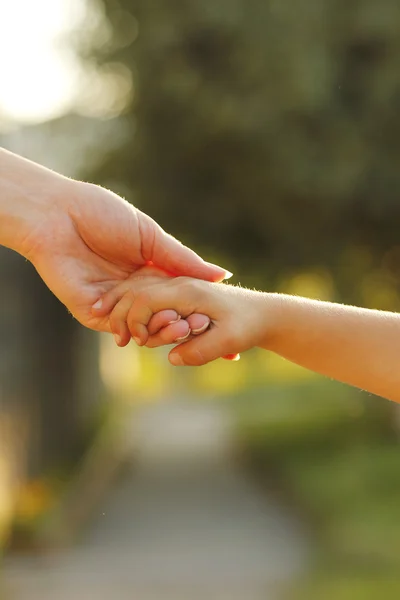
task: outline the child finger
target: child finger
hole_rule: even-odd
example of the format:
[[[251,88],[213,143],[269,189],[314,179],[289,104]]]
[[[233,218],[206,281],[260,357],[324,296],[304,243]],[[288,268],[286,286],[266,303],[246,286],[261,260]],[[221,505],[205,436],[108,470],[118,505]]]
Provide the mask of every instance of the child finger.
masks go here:
[[[109,314],[113,310],[115,306],[121,299],[125,293],[121,286],[116,286],[108,291],[102,296],[97,301],[92,307],[92,314],[98,317],[104,316]]]
[[[132,303],[132,295],[128,291],[117,303],[111,312],[109,317],[110,329],[114,336],[117,345],[122,347],[127,345],[131,339],[131,335],[128,327],[127,320],[128,313]]]
[[[131,339],[131,336],[128,327],[126,323],[123,323],[119,328],[119,332],[112,332],[116,343],[118,347],[124,347],[128,345]]]
[[[130,333],[135,342],[140,346],[144,345],[147,343],[149,335],[148,332],[147,327],[154,314],[149,306],[149,299],[145,296],[139,296],[132,302],[127,314],[127,322]]]
[[[135,297],[129,312],[127,321],[132,337],[137,338],[139,345],[143,345],[147,343],[148,336],[147,331],[147,326],[153,315],[165,309],[166,306],[173,307],[183,317],[193,314],[196,306],[201,302],[204,292],[202,288],[197,284],[196,280],[183,282],[178,278],[168,280],[164,283],[152,287],[151,292],[146,288],[141,291],[136,290]]]
[[[201,366],[213,361],[221,357],[229,354],[229,340],[224,340],[221,335],[218,329],[211,329],[203,334],[194,338],[189,341],[179,345],[170,352],[169,357],[169,361],[175,366]]]
[[[205,315],[199,314],[192,314],[186,318],[192,333],[192,335],[199,335],[205,332],[208,328],[211,322],[209,317]]]
[[[160,332],[161,329],[179,321],[181,317],[176,311],[172,310],[163,310],[153,315],[150,320],[147,327],[149,335],[154,335]]]
[[[150,336],[145,346],[149,348],[154,348],[166,345],[177,344],[188,339],[190,335],[190,329],[188,324],[183,318],[182,320],[163,329],[154,336]]]

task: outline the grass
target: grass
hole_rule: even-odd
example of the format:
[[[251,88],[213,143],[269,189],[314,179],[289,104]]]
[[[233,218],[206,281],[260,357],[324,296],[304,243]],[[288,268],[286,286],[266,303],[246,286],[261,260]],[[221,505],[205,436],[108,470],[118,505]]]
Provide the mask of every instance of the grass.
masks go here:
[[[307,581],[302,582],[302,584],[292,596],[292,600],[376,600],[380,598],[387,600],[397,600],[400,596],[400,578],[393,574],[372,575],[367,572],[355,574],[331,571],[315,574]]]
[[[239,395],[234,400],[238,431],[242,446],[258,473],[270,478],[272,473],[308,520],[315,533],[316,558],[313,570],[305,580],[297,583],[291,599],[296,600],[365,600],[383,597],[388,600],[400,598],[400,445],[392,425],[394,405],[340,385],[321,380],[316,383],[308,383],[255,390]]]

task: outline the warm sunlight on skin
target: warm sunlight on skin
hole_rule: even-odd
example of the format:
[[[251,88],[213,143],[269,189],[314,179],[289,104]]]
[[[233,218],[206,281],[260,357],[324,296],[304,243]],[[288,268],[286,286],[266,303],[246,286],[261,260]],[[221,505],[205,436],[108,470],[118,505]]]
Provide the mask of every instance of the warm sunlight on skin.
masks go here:
[[[78,69],[76,60],[64,40],[68,33],[82,18],[86,0],[0,0],[0,113],[16,120],[28,122],[40,121],[57,115],[69,107],[73,101],[78,75]]]

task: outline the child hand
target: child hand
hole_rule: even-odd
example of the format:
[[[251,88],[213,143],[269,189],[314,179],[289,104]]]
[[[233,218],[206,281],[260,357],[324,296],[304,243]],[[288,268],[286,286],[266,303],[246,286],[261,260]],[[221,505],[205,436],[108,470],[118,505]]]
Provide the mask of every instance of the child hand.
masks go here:
[[[191,333],[195,335],[207,330],[211,320],[205,315],[195,314],[190,316],[189,320],[181,319],[180,315],[174,310],[167,309],[154,314],[148,325],[149,331],[154,340],[154,347],[175,343],[188,338]],[[133,276],[128,280],[131,282],[137,280],[142,281],[149,277],[166,278],[170,277],[165,272],[158,269],[153,266],[146,266],[137,270]],[[128,328],[122,326],[118,331],[113,330],[116,344],[122,347],[127,345],[131,338]],[[108,316],[107,311],[92,310],[96,316],[100,315],[104,317]]]
[[[170,353],[170,363],[177,365],[201,365],[221,357],[235,355],[259,344],[261,336],[260,317],[259,313],[261,305],[265,303],[263,294],[227,285],[215,284],[193,279],[181,277],[162,280],[158,277],[147,277],[143,279],[130,278],[103,296],[101,310],[95,314],[110,313],[110,324],[113,332],[128,331],[139,345],[154,347],[154,336],[147,330],[154,314],[168,307],[187,319],[193,318],[195,314],[207,314],[212,319],[211,327],[200,336],[182,343]]]

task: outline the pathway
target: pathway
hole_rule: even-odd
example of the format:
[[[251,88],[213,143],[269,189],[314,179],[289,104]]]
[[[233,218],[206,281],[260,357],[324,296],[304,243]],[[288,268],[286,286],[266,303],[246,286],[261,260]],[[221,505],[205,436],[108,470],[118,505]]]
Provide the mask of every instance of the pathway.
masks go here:
[[[279,598],[278,589],[304,567],[307,545],[299,524],[277,503],[263,493],[235,460],[232,450],[232,431],[229,412],[222,407],[207,403],[183,403],[176,401],[143,408],[132,420],[128,437],[132,442],[132,462],[103,503],[80,545],[50,558],[10,558],[2,569],[7,592],[5,600],[273,600]]]

